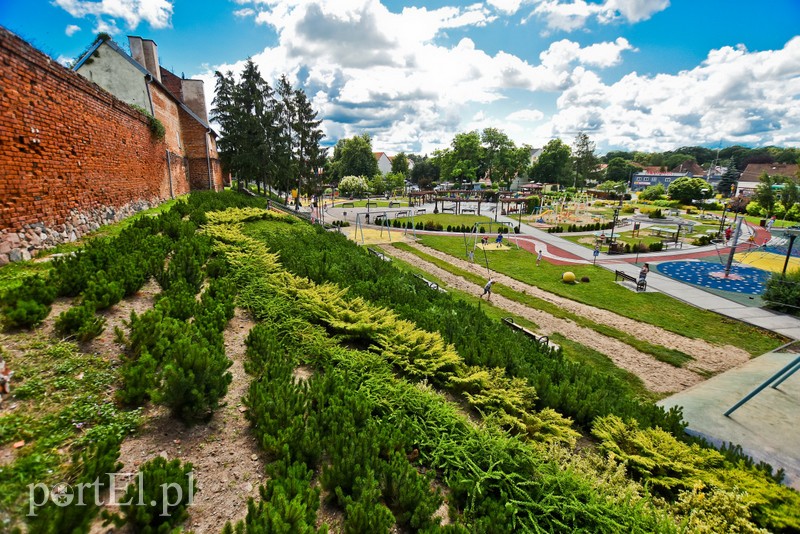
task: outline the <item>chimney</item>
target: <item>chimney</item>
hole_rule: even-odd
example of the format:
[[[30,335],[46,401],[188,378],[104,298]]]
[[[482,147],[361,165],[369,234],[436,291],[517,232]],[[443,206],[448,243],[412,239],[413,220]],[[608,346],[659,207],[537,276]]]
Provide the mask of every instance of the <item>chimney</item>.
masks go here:
[[[158,56],[158,48],[154,41],[134,36],[128,36],[130,50],[132,58],[145,68],[149,72],[161,83],[161,77]]]
[[[206,123],[208,123],[208,119],[204,91],[204,84],[202,80],[186,79],[181,79],[182,93],[182,100],[192,111]]]

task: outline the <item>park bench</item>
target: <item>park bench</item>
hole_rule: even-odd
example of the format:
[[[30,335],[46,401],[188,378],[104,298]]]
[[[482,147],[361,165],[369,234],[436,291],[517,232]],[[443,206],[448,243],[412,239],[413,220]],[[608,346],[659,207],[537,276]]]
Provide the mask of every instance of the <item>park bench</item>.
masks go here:
[[[664,250],[666,250],[670,248],[674,249],[676,248],[680,248],[682,249],[683,242],[679,240],[677,243],[674,241],[666,241],[662,240],[662,245]]]
[[[475,213],[475,209],[469,208],[465,208],[460,211],[463,213]]]
[[[440,292],[447,293],[447,291],[439,286],[436,282],[431,281],[418,274],[414,274],[414,276],[418,278],[424,282],[432,289],[437,290]]]
[[[510,326],[510,327],[523,333],[530,337],[543,348],[549,348],[557,351],[560,348],[557,344],[551,343],[548,336],[543,335],[539,335],[524,327],[515,323],[513,317],[506,317],[502,320]]]
[[[396,207],[400,207],[401,205],[402,204],[398,201],[390,201],[389,204],[389,208]]]
[[[344,208],[347,207],[353,208],[354,207],[354,203],[352,202],[345,202],[340,204],[340,207]]]
[[[615,273],[615,281],[617,281],[621,278],[625,281],[631,282],[635,284],[637,292],[640,291],[646,291],[647,284],[645,280],[639,280],[633,276],[626,273],[624,271],[616,270]]]
[[[377,250],[372,248],[367,248],[370,253],[387,262],[391,262],[392,260],[391,258],[382,253]]]
[[[426,209],[422,208],[424,209],[418,209],[416,210],[416,214],[424,214],[426,213]]]

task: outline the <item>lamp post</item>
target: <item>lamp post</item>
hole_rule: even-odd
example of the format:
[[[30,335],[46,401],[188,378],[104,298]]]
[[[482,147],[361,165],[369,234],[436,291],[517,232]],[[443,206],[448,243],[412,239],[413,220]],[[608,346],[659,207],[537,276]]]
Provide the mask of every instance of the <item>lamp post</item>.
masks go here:
[[[723,233],[726,214],[728,208],[728,204],[727,201],[724,205],[723,211],[721,219],[717,237],[719,239],[721,239],[722,233]]]
[[[367,210],[366,221],[369,225],[370,219],[370,200],[369,191],[367,188],[366,192],[367,206]]]
[[[615,243],[615,228],[620,210],[620,207],[615,207],[613,210],[613,217],[612,221],[611,234],[609,238],[609,244],[608,253],[611,254],[612,247]]]
[[[800,229],[784,229],[784,234],[789,234],[789,242],[786,256],[785,261],[782,272],[782,276],[785,277],[788,265],[792,250],[795,240],[800,233]]]

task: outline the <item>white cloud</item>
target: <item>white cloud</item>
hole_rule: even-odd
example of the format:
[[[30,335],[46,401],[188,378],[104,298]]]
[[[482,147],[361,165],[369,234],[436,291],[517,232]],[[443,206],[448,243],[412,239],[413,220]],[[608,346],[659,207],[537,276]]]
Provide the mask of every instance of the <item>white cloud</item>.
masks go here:
[[[74,25],[68,25],[65,30],[65,34],[70,37],[76,33],[77,32],[81,30],[80,26]]]
[[[521,122],[537,122],[544,118],[544,113],[537,109],[524,109],[513,112],[506,116],[506,120],[510,121]]]
[[[267,0],[256,2],[238,1],[244,9],[255,9],[258,23],[271,25],[278,42],[252,57],[265,79],[272,83],[286,72],[294,87],[302,87],[319,113],[329,142],[363,133],[371,134],[376,151],[427,153],[450,144],[455,133],[491,126],[504,130],[515,142],[541,146],[556,135],[569,143],[579,131],[587,131],[600,150],[615,148],[654,150],[725,141],[753,144],[797,145],[800,140],[800,36],[780,50],[750,53],[743,45],[712,50],[700,65],[677,74],[641,75],[634,72],[616,80],[601,79],[599,70],[620,65],[626,53],[637,49],[625,38],[584,45],[565,39],[554,42],[536,60],[528,61],[508,52],[489,53],[468,36],[469,30],[498,20],[486,4],[431,9],[410,7],[394,14],[377,0]],[[574,2],[577,17],[595,17],[608,23],[612,16],[635,22],[667,6],[665,0],[629,2],[607,0],[601,3]],[[519,7],[515,2],[496,0],[490,4],[497,10]],[[243,62],[218,66],[216,70],[240,72]],[[206,88],[216,86],[212,74],[205,73]],[[560,2],[550,0],[537,5],[560,6]],[[209,105],[214,91],[207,90]]]
[[[521,6],[524,0],[487,0],[487,3],[499,11],[507,15],[513,14],[517,12]]]
[[[669,0],[606,0],[602,3],[590,3],[583,0],[545,0],[534,7],[533,14],[543,19],[551,30],[573,31],[583,27],[595,17],[600,24],[607,24],[619,21],[630,23],[640,22],[669,7]]]
[[[116,24],[117,19],[123,20],[129,30],[133,30],[143,21],[147,23],[154,29],[170,28],[173,9],[173,3],[168,0],[102,0],[95,2],[84,0],[53,0],[54,5],[60,7],[76,18],[95,17],[97,21],[96,30],[101,31],[112,30],[114,34],[119,31]]]
[[[795,37],[780,50],[757,52],[749,52],[743,47],[726,47],[711,51],[701,65],[674,75],[641,76],[633,72],[612,85],[605,85],[593,72],[576,70],[572,76],[573,85],[562,93],[557,102],[558,111],[552,118],[550,131],[556,135],[585,130],[604,146],[635,146],[647,150],[663,150],[680,146],[708,144],[723,140],[728,143],[789,145],[797,146],[800,141],[800,112],[796,103],[800,97],[800,37]]]
[[[242,8],[244,9],[236,10],[233,12],[234,16],[241,18],[245,18],[254,16],[256,13],[255,9],[249,8]]]

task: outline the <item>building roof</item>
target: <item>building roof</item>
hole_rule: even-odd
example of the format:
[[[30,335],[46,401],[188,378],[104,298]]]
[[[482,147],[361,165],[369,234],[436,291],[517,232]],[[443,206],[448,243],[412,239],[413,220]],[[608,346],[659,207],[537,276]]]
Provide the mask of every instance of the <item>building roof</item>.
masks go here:
[[[691,159],[687,159],[687,160],[673,168],[671,172],[688,172],[697,177],[705,175],[706,171],[695,161]]]
[[[798,164],[766,163],[752,163],[747,165],[744,171],[739,178],[739,182],[758,182],[761,175],[766,173],[770,176],[780,175],[790,177],[797,177],[798,168]]]

